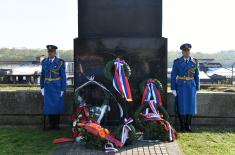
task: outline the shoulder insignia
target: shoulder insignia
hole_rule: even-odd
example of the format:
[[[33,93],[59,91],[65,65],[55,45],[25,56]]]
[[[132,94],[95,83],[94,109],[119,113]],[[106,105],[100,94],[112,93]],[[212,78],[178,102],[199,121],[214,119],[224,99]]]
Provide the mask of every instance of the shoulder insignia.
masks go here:
[[[191,59],[194,64],[198,64],[198,60],[194,58]]]
[[[63,63],[62,64],[66,62],[62,59],[59,59],[59,63]]]
[[[48,58],[44,58],[41,62],[41,64],[45,62],[47,59]]]
[[[179,58],[178,58],[173,61],[175,62],[179,61]]]

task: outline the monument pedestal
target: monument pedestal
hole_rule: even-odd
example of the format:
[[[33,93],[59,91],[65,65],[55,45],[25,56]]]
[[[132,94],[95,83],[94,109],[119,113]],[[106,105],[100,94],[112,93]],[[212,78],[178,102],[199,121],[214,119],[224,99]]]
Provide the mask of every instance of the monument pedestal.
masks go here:
[[[78,0],[78,9],[79,33],[78,38],[74,39],[75,80],[75,88],[87,81],[86,76],[95,76],[95,80],[101,82],[109,89],[113,90],[112,82],[107,80],[104,76],[104,67],[107,62],[116,58],[114,53],[116,48],[121,48],[125,50],[125,54],[122,58],[130,65],[132,74],[129,80],[132,93],[134,99],[134,103],[126,103],[128,106],[129,115],[133,114],[137,106],[140,104],[142,96],[139,89],[139,84],[144,80],[151,78],[155,78],[161,81],[164,87],[165,94],[163,94],[164,99],[166,102],[167,74],[167,39],[162,37],[162,0],[117,0],[113,1],[107,0]],[[118,121],[118,115],[116,110],[110,112],[113,118],[113,123],[117,119]]]

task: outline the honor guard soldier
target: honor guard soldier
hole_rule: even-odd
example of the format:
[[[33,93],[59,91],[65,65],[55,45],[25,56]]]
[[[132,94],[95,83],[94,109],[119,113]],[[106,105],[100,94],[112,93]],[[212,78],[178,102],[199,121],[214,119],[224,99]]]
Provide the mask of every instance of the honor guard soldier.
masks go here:
[[[198,64],[198,60],[191,57],[190,55],[190,51],[192,47],[191,44],[186,43],[186,44],[181,45],[180,49],[182,50],[182,57],[175,59],[173,65],[171,76],[171,88],[172,92],[175,97],[176,109],[178,114],[180,125],[180,130],[183,131],[191,131],[191,122],[192,116],[196,114],[197,113],[196,100],[196,94],[200,87],[199,74]]]
[[[48,117],[49,121],[50,128],[48,129],[59,129],[60,115],[60,114],[64,113],[64,93],[66,90],[66,79],[65,68],[65,64],[64,60],[60,59],[61,58],[56,57],[56,53],[57,47],[53,45],[48,45],[46,46],[48,53],[48,58],[45,58],[41,63],[42,67],[40,81],[41,93],[44,97],[44,104],[43,108],[44,120],[44,130],[45,128],[45,118]]]

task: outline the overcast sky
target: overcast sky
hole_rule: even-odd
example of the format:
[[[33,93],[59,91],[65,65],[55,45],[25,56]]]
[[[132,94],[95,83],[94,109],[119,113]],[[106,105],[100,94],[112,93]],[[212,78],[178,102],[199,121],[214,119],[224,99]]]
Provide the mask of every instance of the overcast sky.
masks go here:
[[[0,0],[0,47],[14,47],[19,48],[23,47],[30,48],[43,48],[49,43],[59,45],[59,49],[73,49],[73,38],[77,38],[77,0]],[[177,51],[182,43],[187,42],[191,43],[193,46],[193,51],[198,51],[210,53],[225,50],[235,50],[235,0],[163,0],[163,36],[168,38],[168,49],[171,50]]]

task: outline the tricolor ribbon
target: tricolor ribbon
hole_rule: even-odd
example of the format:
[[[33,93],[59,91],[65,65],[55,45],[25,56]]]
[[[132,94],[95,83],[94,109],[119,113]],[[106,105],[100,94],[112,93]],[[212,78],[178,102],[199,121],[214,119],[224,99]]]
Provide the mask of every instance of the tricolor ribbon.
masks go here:
[[[122,134],[121,141],[123,145],[124,145],[126,141],[129,137],[128,136],[129,132],[132,130],[130,126],[128,125],[133,122],[133,119],[132,118],[126,119],[125,117],[124,121],[124,125],[122,130]]]
[[[154,100],[149,100],[148,103],[150,108],[154,114],[158,114],[158,112],[156,108],[156,101]]]
[[[147,114],[141,114],[144,118],[145,121],[160,120],[162,120],[159,114],[151,113]]]
[[[165,121],[168,127],[169,131],[169,141],[174,141],[174,139],[175,139],[173,130],[169,122],[167,121]]]
[[[159,113],[156,109],[155,107],[156,103],[155,100],[150,100],[148,103],[152,111],[152,113],[148,113],[148,110],[146,110],[145,114],[141,114],[143,113],[139,114],[143,116],[145,121],[159,121],[164,127],[168,132],[169,130],[169,141],[174,141],[174,139],[175,139],[173,130],[169,122],[167,121],[162,118],[161,117]]]
[[[114,63],[115,67],[115,71],[114,75],[113,84],[114,87],[119,93],[120,94],[128,101],[132,101],[132,96],[130,87],[128,79],[125,74],[124,69],[124,65],[125,61],[120,59],[121,58],[117,58]]]
[[[155,100],[152,100],[148,101],[148,104],[152,112],[153,113],[149,113],[148,108],[146,108],[145,114],[140,114],[144,117],[145,121],[156,120],[161,120],[162,119],[159,113],[156,108],[156,104]]]
[[[160,93],[156,86],[155,81],[153,80],[148,80],[145,87],[142,99],[142,103],[143,105],[145,101],[150,101],[151,97],[152,97],[154,101],[160,105],[162,105],[162,101]]]
[[[113,153],[118,151],[118,149],[114,148],[114,145],[112,143],[108,141],[105,145],[105,153]]]

